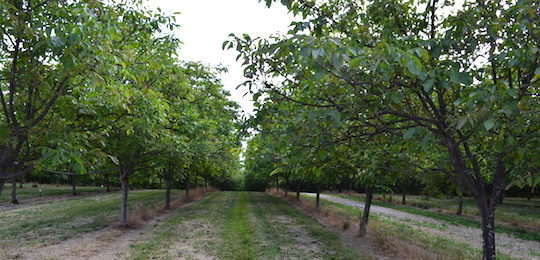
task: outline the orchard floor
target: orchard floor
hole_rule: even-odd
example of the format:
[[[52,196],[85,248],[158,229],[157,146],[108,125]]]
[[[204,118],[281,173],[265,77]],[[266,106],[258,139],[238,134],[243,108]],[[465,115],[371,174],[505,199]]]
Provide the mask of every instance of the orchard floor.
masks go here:
[[[266,193],[246,192],[215,192],[198,201],[192,202],[166,212],[143,224],[137,229],[119,229],[115,227],[116,207],[118,202],[117,193],[40,204],[8,210],[0,211],[0,259],[363,259],[371,257],[362,255],[336,234],[282,200]],[[133,212],[142,205],[159,206],[163,197],[163,190],[132,191],[129,198],[133,200]],[[181,198],[183,192],[177,192],[175,198]]]
[[[434,218],[424,215],[416,214],[382,206],[372,205],[370,211],[370,218],[376,218],[380,221],[384,221],[400,225],[404,225],[411,228],[411,232],[419,232],[430,235],[435,240],[446,240],[461,246],[461,250],[480,251],[482,246],[482,233],[481,229],[465,225],[461,225],[440,219]],[[522,239],[510,234],[497,232],[496,237],[497,249],[498,253],[504,255],[504,258],[515,259],[540,259],[540,242],[535,240]],[[354,197],[340,196],[325,194],[321,194],[321,199],[329,202],[338,204],[358,210],[362,210],[364,206],[363,202]],[[315,197],[315,193],[304,193],[304,196]]]

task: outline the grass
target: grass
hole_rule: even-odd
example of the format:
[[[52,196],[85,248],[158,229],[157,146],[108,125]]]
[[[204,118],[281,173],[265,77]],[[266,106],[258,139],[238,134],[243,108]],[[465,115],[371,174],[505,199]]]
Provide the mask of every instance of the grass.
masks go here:
[[[69,185],[61,185],[58,187],[52,184],[45,184],[27,183],[23,184],[23,188],[19,188],[19,183],[17,183],[17,198],[19,202],[23,202],[23,200],[29,199],[36,198],[40,197],[40,189],[42,190],[41,195],[43,197],[50,196],[67,195],[71,195],[72,191],[72,187]],[[0,197],[0,202],[11,202],[11,183],[5,183],[4,189]],[[77,193],[100,192],[106,189],[102,187],[86,186],[77,186],[76,189]]]
[[[210,258],[227,259],[344,259],[363,259],[350,248],[342,244],[340,239],[317,222],[286,203],[265,193],[245,192],[219,192],[211,195],[194,205],[184,209],[160,224],[154,230],[139,238],[131,248],[126,258],[133,259],[170,259],[174,258],[195,259],[206,259]]]
[[[0,212],[0,252],[14,252],[17,248],[31,246],[40,246],[57,243],[63,240],[116,223],[119,213],[120,194],[116,193],[109,194],[75,198],[67,200],[41,204],[5,210]],[[136,214],[136,209],[147,208],[153,208],[164,202],[164,190],[139,190],[129,192],[129,214]],[[177,195],[180,191],[174,191],[173,195]]]
[[[458,243],[451,240],[435,236],[419,230],[415,229],[407,224],[382,218],[374,214],[370,214],[368,229],[368,234],[376,237],[380,246],[386,248],[391,252],[403,255],[407,254],[399,251],[415,251],[414,246],[426,250],[427,258],[448,259],[477,259],[481,258],[481,252],[463,243]],[[352,222],[357,222],[362,213],[362,210],[352,207],[329,201],[321,198],[321,207],[336,213]],[[306,195],[302,195],[302,199],[314,203],[315,199]],[[437,255],[435,257],[429,254],[429,253]]]
[[[499,220],[524,226],[534,228],[532,229],[540,230],[540,201],[538,198],[529,200],[522,198],[505,198],[504,203],[497,206],[496,217]],[[458,198],[429,198],[424,196],[412,195],[407,195],[407,204],[415,207],[419,207],[424,209],[431,208],[443,209],[452,212],[456,212],[458,205]],[[473,199],[469,197],[464,197],[463,214],[468,215],[479,216],[480,214],[477,205]],[[395,195],[385,195],[386,200],[392,197],[392,201],[397,202],[401,202],[401,196]],[[373,197],[380,201],[384,201],[382,195],[377,195]]]
[[[469,227],[477,228],[481,228],[481,222],[473,219],[446,213],[440,212],[428,211],[414,207],[403,205],[399,205],[380,201],[376,200],[373,200],[373,204],[409,213],[428,217],[439,220],[445,221],[451,224],[457,225],[461,225]],[[540,233],[535,231],[527,230],[522,228],[503,225],[496,225],[496,231],[502,233],[508,234],[522,239],[536,241],[540,241]],[[364,202],[363,198],[357,196],[341,195],[336,195],[343,198],[351,199]]]

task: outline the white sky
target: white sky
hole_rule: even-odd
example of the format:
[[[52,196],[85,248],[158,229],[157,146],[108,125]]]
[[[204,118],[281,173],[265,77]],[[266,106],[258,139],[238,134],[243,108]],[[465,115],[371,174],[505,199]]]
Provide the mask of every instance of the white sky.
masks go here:
[[[230,91],[233,100],[239,103],[245,113],[253,113],[252,97],[248,94],[244,96],[248,90],[244,87],[236,89],[238,85],[245,81],[241,61],[236,62],[235,58],[238,53],[234,50],[221,50],[222,44],[227,39],[230,33],[241,34],[246,33],[253,37],[265,37],[278,32],[284,34],[293,20],[292,14],[288,14],[287,9],[279,3],[274,3],[270,9],[257,0],[146,0],[146,4],[153,9],[158,7],[167,14],[182,13],[176,17],[181,27],[175,33],[183,44],[178,54],[180,59],[188,61],[200,61],[206,64],[215,65],[223,65],[230,69],[228,73],[221,75],[222,81],[226,89]]]

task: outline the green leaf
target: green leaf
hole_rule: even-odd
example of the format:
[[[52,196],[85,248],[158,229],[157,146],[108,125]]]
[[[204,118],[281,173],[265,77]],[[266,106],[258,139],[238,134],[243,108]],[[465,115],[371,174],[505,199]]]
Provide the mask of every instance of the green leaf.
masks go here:
[[[406,65],[409,72],[417,76],[421,79],[425,79],[427,75],[424,68],[423,64],[420,61],[420,60],[413,56],[411,56],[411,58],[407,63]]]
[[[494,122],[490,119],[488,120],[486,120],[483,125],[484,125],[484,126],[488,131],[494,127]]]
[[[426,81],[422,84],[424,91],[428,92],[432,92],[431,91],[435,82],[435,80],[434,79],[430,79]]]
[[[468,119],[467,117],[461,117],[458,121],[456,127],[457,125],[457,129],[461,129],[466,123]]]
[[[115,165],[119,165],[119,161],[117,157],[116,156],[108,155],[111,160]]]

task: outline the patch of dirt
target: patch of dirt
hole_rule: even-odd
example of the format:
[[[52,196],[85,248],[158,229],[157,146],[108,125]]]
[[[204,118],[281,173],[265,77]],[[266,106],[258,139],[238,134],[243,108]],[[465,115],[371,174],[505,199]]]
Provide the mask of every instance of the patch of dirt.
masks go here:
[[[453,241],[464,243],[481,250],[482,246],[482,233],[481,229],[468,227],[459,225],[454,225],[447,222],[423,216],[375,205],[371,205],[370,212],[376,214],[393,221],[397,221],[412,226],[417,229],[435,236],[449,239]],[[503,233],[497,233],[496,238],[497,250],[503,254],[522,259],[540,259],[536,256],[540,254],[540,242],[520,239]],[[361,209],[364,207],[364,203],[358,201],[324,194],[319,196],[323,199],[337,203]],[[433,227],[424,226],[416,224],[414,222],[425,223],[429,223],[435,226],[444,227],[443,230]],[[311,193],[304,193],[309,196],[315,196]]]

